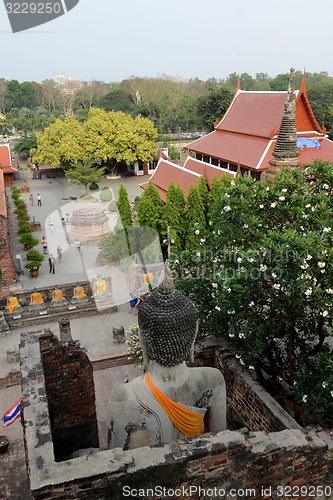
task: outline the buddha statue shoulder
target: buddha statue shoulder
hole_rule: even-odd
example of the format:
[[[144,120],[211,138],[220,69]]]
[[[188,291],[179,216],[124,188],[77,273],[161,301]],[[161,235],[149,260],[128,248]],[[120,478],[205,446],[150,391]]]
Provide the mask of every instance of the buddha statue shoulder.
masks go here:
[[[192,368],[187,366],[186,360],[193,358],[193,349],[197,331],[197,314],[195,306],[189,299],[174,288],[171,278],[166,277],[160,286],[139,305],[138,310],[139,337],[144,359],[144,374],[127,383],[115,387],[110,397],[108,422],[109,428],[109,448],[119,447],[127,449],[166,443],[180,438],[197,436],[205,432],[218,432],[226,429],[226,394],[224,378],[221,372],[214,368],[204,367]]]

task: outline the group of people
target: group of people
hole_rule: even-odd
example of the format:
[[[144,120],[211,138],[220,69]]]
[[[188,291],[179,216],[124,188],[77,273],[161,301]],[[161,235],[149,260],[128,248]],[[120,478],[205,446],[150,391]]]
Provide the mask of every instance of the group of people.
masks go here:
[[[42,206],[42,198],[39,192],[37,195],[37,206]],[[30,193],[29,200],[32,207],[34,204],[34,197],[33,193]]]

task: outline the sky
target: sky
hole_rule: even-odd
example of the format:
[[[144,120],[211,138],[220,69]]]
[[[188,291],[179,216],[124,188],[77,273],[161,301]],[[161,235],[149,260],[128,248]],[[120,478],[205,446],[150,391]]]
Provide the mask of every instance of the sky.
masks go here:
[[[43,25],[17,33],[12,33],[4,3],[0,1],[0,41],[2,49],[2,60],[0,78],[40,82],[50,78],[54,72],[61,71],[75,80],[115,82],[132,76],[153,77],[164,75],[186,79],[198,77],[203,80],[210,78],[224,79],[233,72],[255,74],[261,72],[273,77],[280,73],[288,73],[291,67],[301,71],[305,69],[311,73],[325,71],[333,77],[332,34],[333,0],[322,0],[318,3],[308,0],[279,0],[275,3],[264,0],[169,0],[163,3],[157,0],[82,0],[69,12]]]

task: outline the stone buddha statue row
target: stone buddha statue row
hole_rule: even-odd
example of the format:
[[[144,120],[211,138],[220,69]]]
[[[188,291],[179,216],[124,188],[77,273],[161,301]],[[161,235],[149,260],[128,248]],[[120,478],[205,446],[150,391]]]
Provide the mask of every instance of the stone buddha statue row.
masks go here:
[[[54,307],[58,307],[70,304],[86,303],[92,298],[96,300],[100,300],[112,297],[111,296],[110,288],[107,280],[98,274],[97,278],[93,284],[93,293],[92,297],[88,297],[83,286],[78,283],[73,290],[73,295],[69,302],[64,296],[63,290],[56,285],[54,290],[52,292],[52,297],[51,301],[46,301],[41,292],[34,288],[30,298],[30,302],[28,306],[29,311],[46,309],[47,306]],[[23,311],[23,307],[16,296],[10,293],[7,300],[7,310],[10,315],[21,314]]]

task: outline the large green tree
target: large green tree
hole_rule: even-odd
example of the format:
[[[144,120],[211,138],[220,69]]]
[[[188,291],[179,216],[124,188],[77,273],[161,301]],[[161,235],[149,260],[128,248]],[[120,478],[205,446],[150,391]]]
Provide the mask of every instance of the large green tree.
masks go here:
[[[202,236],[200,252],[185,252],[174,265],[179,275],[178,284],[195,302],[199,310],[201,332],[225,336],[229,340],[232,350],[244,365],[248,366],[269,389],[277,386],[282,381],[287,385],[294,399],[295,416],[304,424],[303,407],[327,419],[333,418],[333,372],[332,353],[327,341],[331,334],[333,311],[332,297],[333,293],[333,165],[317,161],[302,171],[284,169],[274,184],[254,181],[246,177],[215,184],[214,193],[210,200],[209,229]]]
[[[123,184],[120,184],[117,203],[118,211],[122,225],[125,229],[126,228],[132,225],[132,212],[131,207],[129,201],[127,190],[125,188]]]

